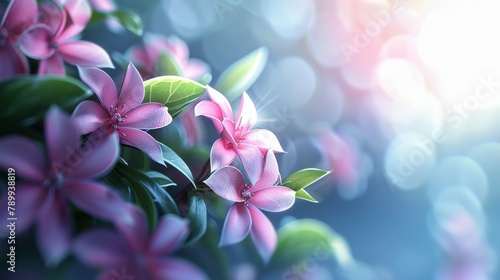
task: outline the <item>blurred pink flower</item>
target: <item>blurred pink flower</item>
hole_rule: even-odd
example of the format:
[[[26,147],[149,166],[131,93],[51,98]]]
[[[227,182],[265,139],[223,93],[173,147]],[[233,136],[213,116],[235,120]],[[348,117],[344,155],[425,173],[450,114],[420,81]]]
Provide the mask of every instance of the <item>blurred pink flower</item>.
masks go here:
[[[162,152],[161,148],[154,138],[140,129],[152,129],[164,127],[170,123],[172,119],[166,107],[162,104],[153,102],[141,104],[144,98],[145,92],[142,79],[135,67],[130,63],[126,72],[121,90],[119,95],[115,85],[110,76],[103,71],[97,68],[79,68],[80,77],[96,94],[101,104],[93,101],[84,101],[77,106],[73,113],[73,118],[78,125],[82,134],[87,134],[101,127],[105,127],[107,131],[117,133],[122,144],[134,147],[142,151],[153,160],[161,164],[164,164]]]
[[[223,166],[228,165],[238,156],[244,168],[252,183],[258,179],[262,171],[263,161],[263,156],[270,148],[274,152],[284,152],[276,136],[270,131],[263,129],[252,130],[257,120],[257,111],[252,101],[246,93],[243,93],[236,119],[233,116],[233,112],[227,99],[219,92],[207,86],[207,90],[211,101],[205,100],[196,105],[195,110],[195,115],[207,117],[212,120],[216,129],[220,136],[220,139],[216,140],[212,147],[210,156],[211,162],[211,170],[213,171]]]
[[[74,244],[74,253],[81,261],[90,266],[100,267],[105,269],[98,279],[114,279],[115,274],[121,274],[140,279],[207,279],[206,275],[199,269],[190,263],[178,258],[165,256],[178,249],[188,235],[188,221],[173,215],[165,215],[159,222],[155,230],[149,236],[147,224],[144,214],[137,207],[131,206],[135,222],[117,224],[121,234],[116,233],[109,229],[95,229],[87,231],[78,237]]]
[[[234,244],[241,241],[250,233],[253,240],[262,258],[267,262],[270,258],[276,247],[277,243],[277,234],[272,224],[269,220],[259,209],[274,212],[280,212],[288,209],[295,203],[295,192],[288,188],[281,186],[274,186],[279,177],[278,165],[273,152],[269,150],[266,155],[266,160],[261,178],[254,184],[246,184],[242,174],[238,169],[232,166],[225,166],[215,171],[208,179],[204,181],[216,194],[228,200],[235,202],[228,212],[222,231],[220,245]]]
[[[144,44],[132,47],[127,50],[126,55],[137,67],[143,78],[145,80],[155,77],[155,71],[159,57],[162,52],[166,52],[174,58],[179,66],[181,71],[180,76],[195,80],[199,79],[209,72],[209,68],[207,64],[199,60],[189,58],[189,49],[185,42],[176,36],[172,36],[168,38],[160,35],[150,33],[144,36]]]
[[[32,58],[41,60],[38,71],[39,74],[54,74],[65,75],[64,61],[71,64],[83,66],[96,67],[114,67],[108,54],[103,48],[91,42],[76,39],[90,19],[91,13],[90,7],[86,0],[67,0],[62,8],[53,3],[47,2],[39,3],[39,18],[38,22],[24,32],[19,41],[21,51],[26,55]]]
[[[19,179],[16,183],[16,210],[15,215],[20,218],[16,221],[16,231],[21,232],[27,229],[33,223],[37,222],[37,231],[38,243],[43,256],[48,265],[56,265],[65,257],[70,245],[70,235],[73,223],[69,206],[67,200],[85,212],[102,219],[114,221],[122,220],[126,221],[132,218],[127,212],[126,204],[120,197],[103,185],[92,180],[105,174],[113,168],[119,156],[118,136],[114,135],[107,135],[96,133],[86,141],[84,145],[80,147],[80,135],[69,116],[56,107],[51,107],[45,119],[45,131],[47,151],[47,157],[40,151],[35,143],[29,139],[22,136],[8,136],[0,139],[0,167],[5,170],[9,168],[14,168]],[[7,210],[7,196],[1,201]],[[1,211],[2,215],[7,215],[6,211]]]
[[[17,40],[22,33],[33,24],[37,15],[37,5],[35,0],[12,0],[9,4],[3,16],[0,26],[0,60],[2,63],[2,67],[0,67],[0,79],[8,78],[17,74],[24,74],[29,72],[29,67],[27,59],[20,51],[16,45]]]
[[[325,162],[325,168],[334,170],[331,175],[338,184],[339,186],[338,190],[343,197],[348,198],[354,198],[363,192],[365,187],[366,182],[365,181],[370,172],[371,171],[364,168],[362,156],[357,147],[353,144],[351,140],[332,131],[324,131],[313,141],[321,152]]]

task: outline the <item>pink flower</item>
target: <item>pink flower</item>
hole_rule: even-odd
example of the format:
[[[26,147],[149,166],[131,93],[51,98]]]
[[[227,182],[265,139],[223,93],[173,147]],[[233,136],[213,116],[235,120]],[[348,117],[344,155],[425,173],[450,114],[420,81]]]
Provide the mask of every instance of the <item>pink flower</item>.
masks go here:
[[[224,166],[228,165],[238,156],[252,183],[258,179],[262,171],[263,161],[263,156],[269,148],[275,152],[284,152],[276,136],[270,131],[263,129],[252,130],[257,120],[257,111],[252,101],[246,93],[243,93],[236,119],[233,116],[233,112],[227,99],[220,93],[214,89],[207,87],[208,93],[211,101],[205,100],[200,102],[195,108],[195,115],[207,117],[212,120],[216,129],[220,136],[220,139],[216,140],[212,147],[210,157],[212,171]]]
[[[79,236],[74,245],[75,255],[84,263],[90,266],[100,267],[105,269],[98,279],[115,279],[116,274],[126,275],[138,279],[207,279],[206,275],[199,269],[190,263],[178,258],[165,256],[174,252],[184,241],[188,235],[188,221],[173,215],[165,215],[159,222],[152,234],[148,235],[147,223],[144,214],[133,206],[134,223],[119,224],[120,234],[108,229],[96,229],[88,231]]]
[[[79,68],[80,77],[96,94],[99,99],[100,103],[89,101],[84,101],[77,106],[73,113],[73,117],[78,125],[82,134],[87,134],[101,127],[105,127],[110,132],[115,132],[119,135],[120,143],[134,147],[142,151],[152,159],[160,164],[164,164],[162,152],[161,148],[155,139],[140,129],[152,129],[164,127],[172,121],[167,109],[163,104],[153,102],[141,104],[144,98],[145,92],[142,79],[134,65],[130,63],[126,72],[120,94],[118,94],[117,89],[111,77],[101,70],[96,68]]]
[[[138,46],[133,46],[127,51],[126,55],[138,68],[142,76],[145,80],[155,77],[155,71],[160,53],[165,52],[171,54],[181,68],[181,76],[195,80],[200,78],[209,72],[208,65],[198,59],[189,59],[189,50],[186,44],[182,40],[177,37],[173,36],[166,38],[160,35],[152,34],[145,34],[144,45]]]
[[[281,186],[274,186],[279,176],[278,166],[273,151],[268,151],[266,155],[266,160],[261,178],[254,184],[245,184],[244,178],[239,170],[232,166],[225,166],[215,171],[208,179],[204,181],[216,194],[228,200],[235,202],[228,212],[222,231],[220,246],[237,243],[241,241],[250,233],[253,240],[256,245],[258,250],[262,257],[266,262],[269,260],[277,245],[277,237],[276,232],[272,224],[269,220],[259,209],[274,212],[280,212],[288,209],[295,203],[295,192],[288,188]]]
[[[118,136],[114,135],[94,134],[84,145],[80,147],[80,136],[70,118],[58,108],[52,106],[45,119],[45,131],[47,151],[47,157],[40,151],[35,143],[29,139],[22,136],[8,136],[0,139],[0,166],[4,171],[8,168],[14,168],[17,177],[15,193],[16,198],[15,215],[19,217],[16,223],[16,231],[21,232],[37,221],[37,230],[38,244],[47,264],[52,265],[58,264],[66,254],[69,248],[72,223],[71,213],[67,200],[80,209],[96,217],[108,220],[117,221],[121,219],[126,221],[132,218],[127,212],[126,204],[120,197],[103,185],[92,180],[105,174],[113,168],[119,156]],[[7,209],[7,197],[3,197],[2,208]],[[6,216],[6,210],[0,213]]]
[[[361,194],[365,191],[367,178],[370,174],[370,169],[364,161],[364,156],[352,139],[332,131],[327,130],[322,132],[314,139],[314,143],[322,154],[324,161],[325,168],[334,170],[331,176],[337,183],[338,187],[337,189],[342,197],[349,199],[353,198]]]
[[[109,56],[105,50],[99,46],[91,42],[78,40],[75,37],[80,34],[90,19],[91,13],[90,7],[86,0],[68,0],[62,8],[52,3],[44,2],[39,5],[39,22],[34,25],[25,31],[21,37],[19,42],[21,51],[26,55],[34,59],[41,60],[38,71],[39,74],[56,74],[65,75],[64,61],[70,64],[93,67],[114,67]]]
[[[0,24],[0,60],[3,64],[0,68],[0,79],[7,78],[17,74],[24,74],[29,72],[29,66],[26,57],[21,53],[16,45],[16,43],[20,35],[29,27],[34,23],[37,13],[37,5],[35,0],[12,0],[7,8]]]

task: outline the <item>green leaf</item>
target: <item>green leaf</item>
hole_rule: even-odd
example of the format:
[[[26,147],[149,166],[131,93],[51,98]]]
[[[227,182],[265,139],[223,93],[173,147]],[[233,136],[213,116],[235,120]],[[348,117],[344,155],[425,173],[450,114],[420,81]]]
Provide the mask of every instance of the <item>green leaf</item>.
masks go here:
[[[187,165],[174,151],[164,144],[160,142],[158,142],[161,147],[163,155],[164,161],[169,165],[175,168],[187,178],[193,186],[195,189],[196,187],[192,173]]]
[[[187,216],[190,222],[190,233],[187,239],[186,243],[189,244],[195,243],[197,241],[205,234],[207,227],[207,210],[206,205],[203,199],[199,197],[194,193],[190,192],[188,196],[188,209]]]
[[[295,194],[296,198],[297,198],[309,201],[314,203],[318,203],[318,201],[311,196],[308,192],[303,189],[301,189],[295,192],[297,193]]]
[[[143,27],[141,18],[135,13],[130,11],[116,11],[111,13],[110,14],[109,12],[108,17],[116,19],[120,24],[131,32],[139,36],[142,36],[143,32]]]
[[[182,72],[181,68],[178,63],[175,59],[170,53],[166,51],[162,51],[159,56],[155,66],[155,76],[163,76],[167,75],[176,76],[182,76]]]
[[[146,215],[148,222],[150,230],[154,229],[156,226],[158,218],[156,207],[153,199],[151,195],[140,180],[128,174],[121,174],[126,178],[133,193],[135,202],[137,204],[141,207]]]
[[[0,119],[2,123],[17,123],[23,126],[28,126],[41,120],[51,105],[56,105],[66,110],[71,110],[81,101],[92,95],[92,91],[77,79],[71,77],[49,76],[24,76],[7,80],[0,83]]]
[[[145,90],[145,102],[158,102],[163,104],[168,107],[168,111],[172,117],[176,116],[188,105],[195,100],[205,92],[205,86],[186,78],[174,76],[160,76],[148,80],[144,82]]]
[[[282,186],[285,186],[295,191],[298,191],[312,184],[330,173],[329,171],[325,171],[320,169],[310,168],[300,170],[290,175],[282,180]]]
[[[326,261],[327,257],[332,257],[341,265],[345,265],[353,261],[349,246],[345,241],[343,237],[334,232],[328,225],[320,221],[312,219],[296,220],[287,224],[278,230],[278,244],[271,261],[270,267],[274,265],[279,266],[279,265],[288,267],[298,262],[302,262],[308,258],[312,257],[318,259],[315,261]]]
[[[268,54],[268,49],[261,47],[232,64],[222,73],[217,81],[215,88],[225,95],[229,101],[235,100],[255,82],[262,72],[267,62]]]

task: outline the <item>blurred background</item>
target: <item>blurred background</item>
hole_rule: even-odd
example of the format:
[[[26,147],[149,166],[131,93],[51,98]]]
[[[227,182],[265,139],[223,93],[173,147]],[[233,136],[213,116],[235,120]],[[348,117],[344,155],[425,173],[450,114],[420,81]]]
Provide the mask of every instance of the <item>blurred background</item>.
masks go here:
[[[178,36],[187,42],[192,56],[210,64],[214,79],[234,61],[262,46],[269,50],[268,63],[260,77],[248,92],[259,110],[259,126],[275,131],[288,153],[280,157],[282,174],[287,175],[298,169],[312,166],[334,171],[323,183],[311,187],[310,193],[321,202],[316,204],[301,201],[288,213],[295,218],[314,218],[325,222],[344,238],[350,248],[351,260],[342,267],[332,267],[330,260],[315,260],[313,279],[474,279],[500,279],[496,249],[500,248],[500,171],[500,132],[497,121],[500,117],[500,32],[500,1],[368,0],[273,0],[190,0],[138,1],[117,1],[118,6],[139,12],[144,22],[146,32]],[[122,52],[141,39],[129,33],[116,35],[96,26],[88,30],[87,36],[92,36],[107,49]],[[287,279],[306,279],[298,271]],[[251,269],[243,265],[241,269],[252,279]]]
[[[205,61],[210,66],[214,80],[233,62],[262,46],[269,51],[268,62],[262,74],[248,92],[259,110],[259,127],[270,129],[277,134],[287,153],[279,157],[282,175],[287,175],[301,168],[314,167],[334,170],[327,179],[309,188],[309,192],[319,201],[318,205],[300,200],[288,213],[290,217],[270,215],[277,226],[293,218],[314,218],[324,222],[343,238],[348,247],[342,247],[345,254],[336,261],[316,255],[278,275],[266,276],[275,279],[411,279],[467,280],[500,279],[498,252],[500,245],[500,167],[500,131],[496,120],[500,119],[500,2],[495,0],[391,0],[169,0],[155,1],[115,0],[119,8],[136,11],[143,20],[145,32],[179,37],[188,43],[191,57]],[[86,31],[85,35],[111,52],[125,53],[130,46],[141,42],[141,38],[127,32],[116,34],[97,24]],[[238,279],[260,279],[260,275],[243,261],[234,268]]]

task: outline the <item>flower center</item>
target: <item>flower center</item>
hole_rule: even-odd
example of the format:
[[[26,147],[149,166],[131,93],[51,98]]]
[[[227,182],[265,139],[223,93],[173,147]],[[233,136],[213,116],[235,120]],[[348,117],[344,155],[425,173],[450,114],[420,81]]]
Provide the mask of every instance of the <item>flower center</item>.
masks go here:
[[[56,42],[52,42],[50,45],[53,49],[57,49],[59,46],[60,45]]]
[[[245,204],[247,204],[247,201],[255,194],[249,191],[249,189],[253,186],[249,184],[250,185],[245,186],[241,193],[241,195],[245,200]]]
[[[59,189],[62,187],[63,183],[63,175],[60,173],[55,173],[55,175],[50,176],[45,179],[42,184],[43,184],[44,187],[49,188]]]
[[[119,125],[124,122],[127,117],[126,115],[122,116],[119,111],[125,107],[123,104],[119,110],[118,107],[114,107],[113,105],[110,106],[110,110],[109,112],[111,117],[108,120],[109,124],[115,128],[115,129],[119,129]],[[123,136],[126,136],[123,134],[122,132]]]

